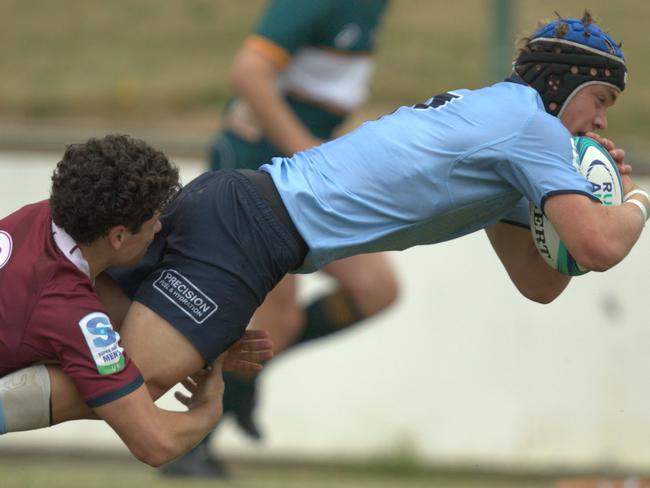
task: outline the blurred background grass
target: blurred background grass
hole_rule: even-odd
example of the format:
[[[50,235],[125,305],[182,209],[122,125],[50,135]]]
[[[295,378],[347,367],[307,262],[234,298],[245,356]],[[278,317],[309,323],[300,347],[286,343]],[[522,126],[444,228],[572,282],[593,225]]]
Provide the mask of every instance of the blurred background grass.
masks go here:
[[[15,459],[0,459],[0,485],[4,488],[103,488],[109,484],[116,486],[145,488],[162,487],[166,488],[227,486],[239,488],[476,488],[553,488],[554,481],[551,477],[538,475],[513,475],[490,473],[464,473],[401,465],[388,462],[361,465],[329,464],[246,463],[235,462],[230,465],[233,477],[232,481],[189,479],[177,479],[160,476],[155,469],[142,465],[132,459],[102,459],[81,456],[76,458],[51,456],[43,458],[21,456]]]
[[[263,0],[175,0],[160,2],[153,0],[115,0],[108,2],[81,0],[29,0],[0,0],[0,18],[4,19],[0,36],[0,128],[34,124],[65,125],[103,128],[135,125],[208,135],[218,127],[219,110],[230,93],[224,76],[243,37],[252,27],[263,6]],[[442,90],[464,87],[477,87],[488,82],[488,58],[494,0],[393,0],[384,27],[370,104],[351,124],[390,111],[400,104],[416,103]],[[630,69],[630,86],[611,115],[609,136],[645,147],[650,120],[650,72],[646,60],[650,42],[647,32],[650,3],[639,0],[550,1],[514,0],[513,36],[528,34],[540,18],[553,18],[555,9],[564,16],[579,16],[587,5],[607,29],[623,42]]]

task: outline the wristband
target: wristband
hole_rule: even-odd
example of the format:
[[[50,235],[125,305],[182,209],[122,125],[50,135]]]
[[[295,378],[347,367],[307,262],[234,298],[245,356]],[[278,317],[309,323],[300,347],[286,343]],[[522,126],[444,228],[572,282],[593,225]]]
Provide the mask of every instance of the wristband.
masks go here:
[[[626,199],[624,203],[630,203],[636,205],[641,211],[643,215],[644,220],[644,224],[648,219],[649,215],[648,210],[644,204],[638,200],[634,199]]]
[[[628,201],[628,199],[632,196],[638,194],[644,196],[650,203],[650,195],[644,190],[640,189],[636,189],[632,190],[624,196],[624,201]]]

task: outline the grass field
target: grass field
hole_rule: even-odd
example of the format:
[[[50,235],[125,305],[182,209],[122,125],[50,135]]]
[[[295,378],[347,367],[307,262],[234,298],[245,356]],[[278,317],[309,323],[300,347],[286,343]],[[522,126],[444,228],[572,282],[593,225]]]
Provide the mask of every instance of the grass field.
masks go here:
[[[5,19],[0,35],[0,122],[7,124],[38,122],[105,125],[109,122],[137,121],[141,125],[171,124],[177,130],[210,132],[216,127],[219,109],[229,94],[224,74],[245,33],[251,28],[263,5],[263,0],[191,0],[163,2],[152,0],[115,0],[111,2],[88,2],[83,0],[35,1],[0,0],[0,18]],[[387,16],[378,57],[378,69],[372,88],[372,102],[360,118],[372,117],[405,103],[415,103],[443,89],[479,86],[487,81],[488,45],[492,16],[493,0],[394,0]],[[619,40],[623,40],[630,67],[630,87],[611,117],[611,135],[645,141],[650,124],[650,69],[645,58],[650,44],[646,24],[650,14],[650,3],[640,0],[593,0],[587,3],[575,0],[516,0],[513,33],[517,36],[527,33],[539,18],[551,18],[555,9],[565,16],[578,16],[587,4]]]
[[[0,458],[0,487],[7,488],[102,488],[109,486],[148,488],[158,487],[171,488],[204,488],[218,486],[237,488],[454,488],[552,488],[553,480],[546,477],[446,472],[388,463],[363,465],[323,465],[251,464],[231,463],[232,480],[227,482],[222,481],[173,479],[162,477],[153,469],[129,460],[116,460],[53,458],[40,459],[20,457],[16,458]]]

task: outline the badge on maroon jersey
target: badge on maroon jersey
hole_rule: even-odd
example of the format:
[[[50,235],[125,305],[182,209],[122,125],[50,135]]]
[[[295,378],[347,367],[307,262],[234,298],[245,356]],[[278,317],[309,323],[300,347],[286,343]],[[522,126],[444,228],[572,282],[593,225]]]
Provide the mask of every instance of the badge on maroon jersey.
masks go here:
[[[125,359],[123,353],[123,349],[119,345],[120,336],[112,327],[109,317],[105,314],[100,312],[94,312],[87,315],[80,320],[79,324],[94,361],[97,367],[98,371],[101,375],[108,375],[116,373],[124,369],[125,365]]]
[[[12,252],[13,243],[10,234],[4,231],[0,231],[0,268],[2,268],[8,261],[11,256]]]

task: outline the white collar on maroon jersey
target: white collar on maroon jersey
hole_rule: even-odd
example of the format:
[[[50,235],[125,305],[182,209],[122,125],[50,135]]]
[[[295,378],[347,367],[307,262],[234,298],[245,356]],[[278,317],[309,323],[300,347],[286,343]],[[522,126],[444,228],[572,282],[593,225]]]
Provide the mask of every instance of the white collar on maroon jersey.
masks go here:
[[[53,238],[58,248],[66,258],[70,261],[81,271],[89,277],[90,277],[90,269],[89,264],[83,255],[78,245],[70,235],[62,228],[58,226],[52,221],[51,225]]]

